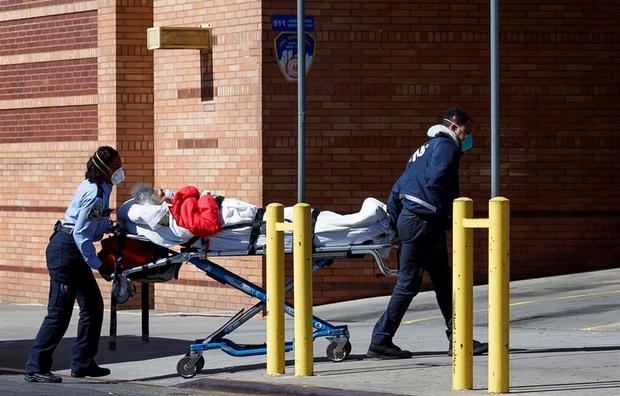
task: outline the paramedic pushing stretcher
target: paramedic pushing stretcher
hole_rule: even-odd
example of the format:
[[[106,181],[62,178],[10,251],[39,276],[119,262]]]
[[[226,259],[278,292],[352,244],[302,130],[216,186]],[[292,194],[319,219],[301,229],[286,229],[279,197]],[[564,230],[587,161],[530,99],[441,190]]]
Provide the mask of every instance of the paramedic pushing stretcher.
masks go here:
[[[459,163],[462,153],[472,147],[472,120],[466,112],[458,108],[451,108],[445,113],[441,124],[431,127],[428,131],[429,140],[416,150],[408,162],[405,171],[395,183],[389,196],[387,204],[391,222],[402,242],[399,259],[400,265],[398,279],[386,310],[375,325],[367,355],[374,358],[387,359],[411,358],[412,353],[395,345],[392,340],[412,300],[420,291],[424,271],[428,271],[435,291],[438,304],[448,329],[445,334],[451,339],[452,295],[452,275],[447,254],[446,231],[451,228],[452,201],[459,196]],[[474,354],[486,353],[487,345],[474,341]]]
[[[93,242],[101,239],[104,232],[111,232],[109,200],[113,186],[123,181],[124,175],[120,154],[110,146],[101,146],[88,161],[85,178],[78,187],[62,221],[57,222],[46,250],[47,265],[50,276],[50,288],[47,314],[32,346],[25,369],[25,380],[31,382],[57,383],[62,382],[62,378],[51,373],[53,353],[68,328],[76,299],[80,307],[80,315],[77,334],[72,350],[71,375],[75,377],[101,377],[111,374],[109,369],[98,366],[94,359],[97,353],[103,317],[103,301],[100,290],[92,273],[92,269],[99,270],[108,281],[110,274],[106,273],[101,261],[97,256]]]

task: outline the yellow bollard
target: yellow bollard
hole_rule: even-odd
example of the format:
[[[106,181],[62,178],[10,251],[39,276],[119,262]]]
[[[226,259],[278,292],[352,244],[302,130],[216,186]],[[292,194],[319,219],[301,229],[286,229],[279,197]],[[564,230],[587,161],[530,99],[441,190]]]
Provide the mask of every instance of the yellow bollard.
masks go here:
[[[266,305],[267,327],[267,375],[281,375],[285,373],[285,341],[284,308],[285,295],[284,290],[284,233],[277,230],[277,224],[284,222],[283,205],[276,203],[272,203],[267,206],[266,214],[267,224],[266,234],[267,238],[266,249]]]
[[[453,204],[453,302],[452,327],[452,390],[468,390],[473,389],[473,353],[472,349],[473,343],[473,230],[464,226],[464,219],[473,218],[473,201],[468,198],[457,198]]]
[[[312,322],[312,307],[313,303],[312,292],[312,241],[311,218],[311,209],[309,205],[304,203],[299,203],[294,206],[293,222],[294,226],[294,246],[293,250],[294,260],[294,326],[295,376],[313,376],[313,345]]]
[[[509,291],[510,269],[509,237],[510,233],[510,215],[509,200],[502,197],[494,197],[489,202],[489,313],[488,390],[494,393],[509,393]]]

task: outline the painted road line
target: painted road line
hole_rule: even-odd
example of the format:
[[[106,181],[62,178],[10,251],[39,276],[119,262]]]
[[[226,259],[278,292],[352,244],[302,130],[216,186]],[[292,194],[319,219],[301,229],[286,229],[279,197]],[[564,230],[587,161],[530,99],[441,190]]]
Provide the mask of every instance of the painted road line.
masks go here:
[[[556,297],[533,300],[529,300],[511,303],[509,307],[515,307],[543,302],[556,301],[563,301],[584,298],[593,297],[616,294],[620,294],[620,290],[616,290],[604,292],[572,295]],[[412,324],[426,321],[439,319],[443,319],[443,316],[432,316],[428,317],[422,318],[405,321],[404,324]],[[486,312],[488,309],[479,309],[472,312],[476,313],[481,312]],[[583,329],[582,330],[599,328],[599,326]]]
[[[580,329],[583,331],[594,331],[605,330],[616,329],[614,328],[620,329],[620,322],[616,323],[615,323],[604,325],[602,325],[584,328]]]

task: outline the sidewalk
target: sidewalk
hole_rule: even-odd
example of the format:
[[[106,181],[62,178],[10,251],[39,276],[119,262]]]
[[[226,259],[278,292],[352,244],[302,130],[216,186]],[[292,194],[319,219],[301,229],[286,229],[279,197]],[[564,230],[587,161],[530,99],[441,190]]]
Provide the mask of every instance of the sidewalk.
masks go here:
[[[365,357],[374,322],[386,307],[388,296],[315,307],[314,314],[334,324],[346,324],[350,327],[352,355],[344,362],[334,363],[325,358],[326,339],[317,339],[314,344],[315,375],[311,377],[294,377],[294,352],[287,353],[286,375],[279,377],[266,376],[265,356],[232,357],[218,350],[204,352],[205,368],[193,378],[185,380],[176,374],[176,364],[194,340],[206,336],[226,321],[227,317],[151,313],[151,341],[147,344],[140,342],[140,315],[138,311],[120,311],[118,321],[117,351],[107,351],[108,311],[97,361],[113,371],[105,382],[124,382],[207,391],[238,392],[249,394],[350,394],[451,395],[451,360],[446,353],[448,345],[443,332],[443,322],[432,292],[425,292],[416,297],[395,339],[396,344],[415,353],[412,359],[389,361],[373,360]],[[620,395],[620,269],[603,271],[511,283],[510,393],[540,395]],[[22,370],[28,351],[46,311],[43,306],[0,304],[0,368],[6,372]],[[475,287],[474,336],[480,340],[487,340],[487,288]],[[72,324],[55,355],[54,371],[58,374],[68,376],[70,349],[76,331],[77,315],[75,311]],[[265,320],[252,320],[229,336],[236,343],[263,343],[265,338]],[[474,358],[474,390],[467,395],[487,394],[487,356]],[[287,341],[293,337],[292,320],[287,320]],[[93,390],[98,386],[96,381],[91,381]]]

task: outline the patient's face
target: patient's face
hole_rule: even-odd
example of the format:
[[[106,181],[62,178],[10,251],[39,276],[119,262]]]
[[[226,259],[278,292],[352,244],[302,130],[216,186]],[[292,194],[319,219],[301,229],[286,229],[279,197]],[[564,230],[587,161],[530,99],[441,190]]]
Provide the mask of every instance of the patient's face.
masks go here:
[[[164,199],[164,191],[160,188],[153,188],[153,191],[151,196],[152,202],[156,204],[160,204]]]

